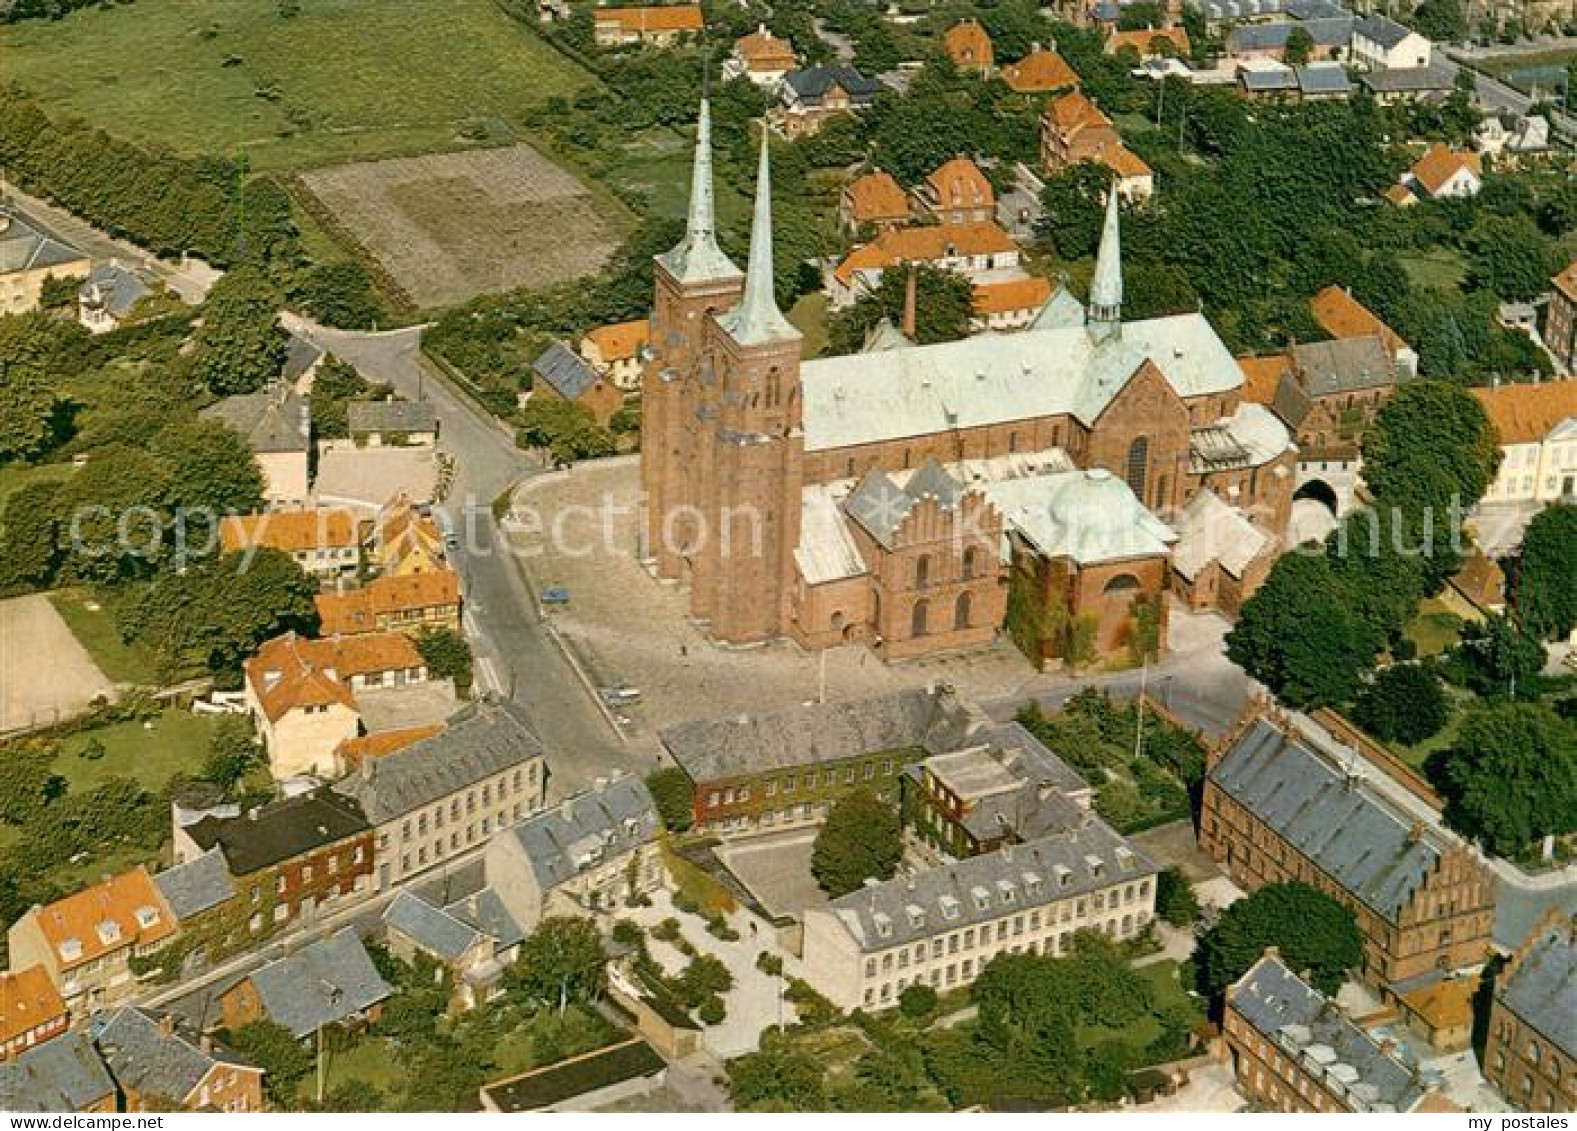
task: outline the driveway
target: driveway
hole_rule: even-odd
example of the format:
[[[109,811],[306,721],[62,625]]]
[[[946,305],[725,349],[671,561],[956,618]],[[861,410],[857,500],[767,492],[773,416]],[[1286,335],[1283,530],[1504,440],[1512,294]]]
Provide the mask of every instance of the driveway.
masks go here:
[[[115,685],[106,677],[72,633],[45,594],[33,594],[0,602],[0,733],[64,719],[84,711],[96,696],[114,697]],[[47,663],[39,663],[39,657],[47,657]]]

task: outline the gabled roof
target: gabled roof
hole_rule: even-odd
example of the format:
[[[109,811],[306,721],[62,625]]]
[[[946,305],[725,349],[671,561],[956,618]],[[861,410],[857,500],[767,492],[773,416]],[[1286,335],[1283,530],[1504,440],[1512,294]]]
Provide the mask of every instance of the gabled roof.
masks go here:
[[[276,801],[236,818],[206,817],[186,827],[185,832],[200,849],[221,851],[232,876],[247,876],[370,831],[370,825],[358,804],[326,788],[320,788]]]
[[[221,544],[226,553],[257,546],[271,548],[290,553],[323,549],[349,549],[359,545],[359,519],[354,511],[341,508],[321,508],[264,512],[254,514],[225,516],[220,527]]]
[[[1113,122],[1081,91],[1075,90],[1056,99],[1048,108],[1047,115],[1052,125],[1063,134],[1071,134],[1083,129],[1093,127],[1111,127]]]
[[[1312,315],[1321,328],[1334,339],[1342,339],[1377,336],[1386,350],[1393,353],[1406,348],[1408,344],[1378,317],[1354,297],[1348,289],[1332,284],[1319,292],[1309,301]]]
[[[696,783],[917,747],[933,753],[959,748],[973,728],[967,710],[949,688],[913,688],[880,696],[803,706],[757,715],[744,714],[682,723],[661,731],[661,741],[675,763]]]
[[[536,376],[567,400],[576,400],[599,381],[598,375],[587,362],[562,342],[556,340],[533,362],[532,369]]]
[[[1353,85],[1345,69],[1339,62],[1326,60],[1313,62],[1297,68],[1298,87],[1304,94],[1347,94],[1352,91]]]
[[[1039,330],[1056,329],[1064,329],[1085,324],[1086,314],[1084,307],[1066,286],[1061,286],[1049,298],[1031,324],[1031,329]]]
[[[1291,363],[1286,354],[1240,356],[1237,360],[1244,375],[1242,399],[1267,406],[1273,403],[1281,377],[1291,372]]]
[[[1413,33],[1409,28],[1380,13],[1373,13],[1357,21],[1353,28],[1354,37],[1360,36],[1375,43],[1385,50],[1391,50]]]
[[[457,608],[460,601],[458,575],[448,568],[426,572],[377,577],[358,589],[318,593],[314,599],[320,622],[320,631],[326,635],[351,635],[375,631],[381,615],[419,612],[436,608]]]
[[[700,31],[705,27],[700,5],[690,4],[626,7],[598,7],[593,10],[594,23],[615,24],[625,33],[649,33],[679,31]]]
[[[802,102],[818,103],[834,85],[841,88],[856,105],[868,102],[882,89],[880,83],[867,77],[852,66],[837,65],[812,67],[788,72],[782,80]]]
[[[363,758],[378,758],[398,751],[439,733],[443,728],[443,723],[433,723],[381,731],[344,740],[336,749],[335,754],[340,763],[352,771],[358,768]]]
[[[922,467],[901,488],[880,469],[871,468],[845,503],[846,512],[880,544],[891,549],[893,537],[913,509],[926,499],[934,500],[943,511],[955,507],[964,492],[964,487],[939,465],[934,457],[928,457]]]
[[[80,1113],[114,1098],[116,1089],[114,1081],[86,1033],[76,1030],[27,1050],[8,1062],[0,1064],[0,1112]]]
[[[1336,1003],[1300,979],[1273,954],[1265,956],[1228,990],[1226,1003],[1271,1044],[1291,1048],[1291,1055],[1318,1078],[1323,1074],[1340,1083],[1349,1104],[1357,1111],[1410,1111],[1423,1097],[1425,1091],[1415,1071],[1387,1050],[1337,1008]]]
[[[311,944],[294,954],[263,966],[248,976],[266,1017],[289,1030],[298,1040],[315,1032],[317,1028],[352,1019],[392,995],[392,988],[382,979],[353,927],[345,927],[335,934]]]
[[[990,182],[975,163],[966,157],[958,156],[944,163],[927,176],[926,182],[938,206],[945,208],[994,207],[995,195]]]
[[[1041,93],[1079,85],[1080,78],[1067,62],[1055,51],[1036,46],[1023,59],[1002,68],[1001,76],[1010,89],[1020,93]]]
[[[643,318],[595,327],[586,333],[585,340],[596,348],[599,357],[605,363],[635,359],[650,339],[650,320]]]
[[[1098,817],[1085,811],[1080,824],[1038,839],[868,886],[833,900],[826,909],[842,924],[861,951],[878,951],[1001,918],[1012,909],[1033,909],[1074,896],[1153,876],[1159,869]]]
[[[1563,380],[1534,384],[1507,384],[1494,388],[1474,388],[1469,390],[1480,402],[1495,428],[1501,445],[1543,442],[1564,421],[1577,419],[1577,381]]]
[[[949,58],[957,67],[988,67],[992,64],[994,56],[992,40],[980,23],[972,18],[965,18],[958,21],[948,28],[943,37],[944,48]]]
[[[1294,344],[1288,351],[1303,389],[1311,396],[1321,396],[1393,385],[1396,381],[1395,362],[1376,336],[1369,336],[1332,341]]]
[[[307,400],[297,394],[286,384],[282,383],[256,392],[227,397],[200,411],[201,417],[220,421],[243,437],[252,451],[258,453],[283,452],[306,452],[310,445],[310,412]]]
[[[908,196],[889,172],[877,169],[850,183],[845,190],[849,205],[849,216],[856,224],[882,220],[907,219],[910,214],[910,202]]]
[[[1254,525],[1242,511],[1225,503],[1209,488],[1198,491],[1172,520],[1180,538],[1172,555],[1172,567],[1191,582],[1206,565],[1215,562],[1232,577],[1241,579],[1248,566],[1273,544],[1270,536]]]
[[[1300,736],[1263,717],[1248,727],[1209,773],[1208,779],[1320,868],[1349,894],[1393,925],[1427,875],[1438,866],[1446,840],[1440,831],[1417,825],[1390,809],[1363,782],[1312,749]]]
[[[1567,922],[1549,921],[1542,923],[1514,957],[1509,976],[1502,976],[1496,995],[1504,1005],[1563,1052],[1567,1059],[1577,1059],[1577,959],[1577,929],[1568,917]]]
[[[122,948],[152,946],[172,936],[178,928],[175,918],[145,867],[139,866],[79,890],[33,912],[46,942],[54,951],[60,970],[70,970]]]
[[[639,777],[628,775],[572,797],[538,813],[499,834],[517,842],[540,891],[546,893],[591,866],[651,842],[657,834],[658,822],[654,801]]]
[[[1577,259],[1574,259],[1566,268],[1552,278],[1552,282],[1555,288],[1570,301],[1577,303]]]
[[[543,747],[524,710],[510,700],[475,699],[450,718],[442,731],[382,757],[362,760],[359,771],[333,786],[337,793],[353,800],[374,826],[379,826],[488,778],[541,757]]]
[[[902,263],[934,263],[949,257],[1004,254],[1016,250],[1017,246],[1005,230],[993,220],[961,224],[929,225],[889,229],[881,233],[872,241],[853,250],[833,272],[844,285],[850,285],[860,270],[882,269]]]
[[[8,207],[0,210],[0,274],[43,269],[70,264],[87,266],[89,256],[52,235],[39,224],[20,213]]]
[[[484,939],[481,932],[409,891],[401,891],[383,914],[384,926],[402,934],[439,960],[451,964],[458,961]]]
[[[135,1007],[124,1007],[94,1021],[95,1042],[117,1084],[143,1098],[164,1097],[180,1104],[188,1100],[212,1070],[219,1066],[260,1073],[260,1069],[219,1046],[204,1043],[190,1027],[174,1017]]]
[[[42,965],[35,964],[17,971],[0,971],[0,1048],[36,1028],[56,1019],[65,1020],[67,1013],[66,1005]]]
[[[179,922],[183,921],[221,904],[235,896],[235,890],[223,852],[216,846],[189,862],[177,865],[154,876],[154,880]]]
[[[353,401],[347,405],[348,430],[354,435],[371,432],[406,432],[411,433],[436,431],[438,424],[437,414],[431,402],[387,399],[375,401]]]
[[[1151,45],[1157,38],[1168,42],[1178,54],[1187,55],[1191,50],[1191,43],[1186,29],[1179,25],[1167,28],[1150,28],[1124,31],[1115,30],[1108,36],[1104,49],[1106,54],[1117,54],[1125,48],[1131,48],[1142,57],[1151,54]]]
[[[978,317],[1033,309],[1038,311],[1044,308],[1052,296],[1052,286],[1046,279],[1036,276],[1028,276],[1023,278],[975,284],[973,288],[972,309]]]
[[[1455,151],[1443,143],[1438,143],[1427,151],[1411,169],[1411,174],[1415,181],[1431,195],[1437,194],[1456,173],[1466,170],[1476,178],[1482,178],[1482,162],[1479,154],[1471,150]]]
[[[754,71],[768,71],[791,68],[795,61],[794,48],[791,40],[773,35],[761,24],[756,30],[736,40],[734,46],[734,53],[746,63],[747,68]]]
[[[355,702],[349,681],[355,676],[421,668],[425,664],[413,641],[401,632],[375,632],[316,640],[299,637],[293,632],[266,642],[243,666],[245,675],[265,715],[275,721],[290,710],[310,706],[325,706],[338,703],[355,709]]]
[[[122,318],[143,298],[153,293],[151,288],[135,273],[112,262],[96,265],[79,288],[79,299],[84,305],[101,309],[114,318]]]
[[[1153,175],[1152,168],[1123,144],[1103,148],[1097,159],[1119,177],[1125,179],[1144,177]]]
[[[444,909],[445,913],[492,938],[500,949],[518,945],[525,940],[525,932],[511,915],[495,889],[490,886],[447,905]]]

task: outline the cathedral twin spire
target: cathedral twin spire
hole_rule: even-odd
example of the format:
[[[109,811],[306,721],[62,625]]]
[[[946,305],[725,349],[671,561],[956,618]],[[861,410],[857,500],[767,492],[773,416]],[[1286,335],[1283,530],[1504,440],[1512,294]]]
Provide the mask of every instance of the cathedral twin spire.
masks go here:
[[[757,344],[800,337],[799,333],[778,309],[774,294],[770,168],[766,130],[763,126],[749,255],[743,296],[738,304],[718,320],[739,344]],[[709,101],[703,97],[700,108],[686,232],[678,246],[657,258],[679,282],[695,283],[737,279],[741,273],[717,244],[711,144],[711,121]]]
[[[1123,284],[1120,241],[1119,196],[1115,182],[1108,193],[1103,229],[1090,290],[1087,320],[1091,333],[1101,340],[1117,336],[1120,332]]]

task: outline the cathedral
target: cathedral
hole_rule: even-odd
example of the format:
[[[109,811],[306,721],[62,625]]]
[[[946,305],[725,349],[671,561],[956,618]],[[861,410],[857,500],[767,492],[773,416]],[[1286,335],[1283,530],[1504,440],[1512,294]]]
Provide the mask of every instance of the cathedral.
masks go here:
[[[1262,406],[1241,400],[1241,368],[1201,313],[1125,322],[1117,198],[1110,194],[1087,308],[1060,290],[1027,330],[919,346],[896,334],[876,334],[858,355],[805,360],[800,336],[773,297],[771,169],[763,136],[747,266],[742,273],[716,243],[708,107],[702,103],[685,236],[678,246],[657,258],[649,360],[643,383],[642,486],[647,499],[643,554],[654,574],[688,589],[691,616],[717,641],[744,645],[787,636],[810,649],[862,641],[890,660],[985,644],[1004,630],[1037,666],[1108,659],[1165,647],[1167,602],[1180,535],[1169,523],[1204,491],[1215,495],[1213,510],[1274,544],[1287,527],[1297,451],[1285,427]],[[1213,547],[1195,545],[1189,560],[1208,558]]]

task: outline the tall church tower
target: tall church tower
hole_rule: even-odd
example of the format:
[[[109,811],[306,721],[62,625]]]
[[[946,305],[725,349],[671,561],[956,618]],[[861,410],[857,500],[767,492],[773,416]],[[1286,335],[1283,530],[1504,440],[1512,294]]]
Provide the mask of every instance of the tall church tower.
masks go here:
[[[744,276],[721,250],[716,238],[709,102],[703,98],[700,108],[686,231],[680,244],[655,259],[655,292],[650,339],[651,350],[642,383],[642,486],[647,500],[643,555],[654,564],[659,577],[672,580],[684,579],[686,550],[699,540],[698,504],[704,471],[699,465],[698,434],[701,429],[701,376],[698,368],[710,315],[734,307],[742,293]]]
[[[1119,196],[1115,182],[1109,191],[1102,233],[1091,286],[1087,311],[1087,324],[1091,335],[1098,343],[1120,337],[1123,288],[1120,241]]]
[[[701,361],[715,394],[707,404],[710,444],[709,498],[702,503],[707,535],[692,560],[692,614],[709,622],[713,637],[738,644],[781,636],[786,623],[800,529],[803,464],[802,402],[800,383],[802,337],[779,310],[774,295],[770,167],[767,135],[763,129],[748,265],[743,295],[737,305],[714,319],[710,354]]]

